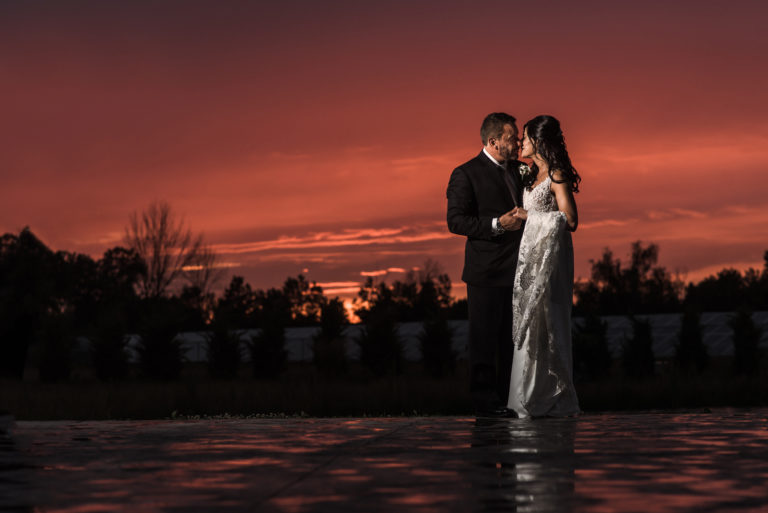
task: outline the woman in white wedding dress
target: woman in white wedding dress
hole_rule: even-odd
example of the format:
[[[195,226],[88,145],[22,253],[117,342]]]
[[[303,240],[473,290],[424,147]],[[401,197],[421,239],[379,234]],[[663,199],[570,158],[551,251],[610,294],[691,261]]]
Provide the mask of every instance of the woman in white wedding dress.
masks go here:
[[[521,418],[551,416],[571,416],[579,413],[579,405],[572,378],[571,316],[573,285],[573,250],[571,232],[576,230],[578,218],[574,195],[581,179],[570,161],[558,120],[550,116],[538,116],[525,124],[520,158],[530,158],[533,162],[527,175],[523,177],[523,208],[516,209],[515,216],[525,221],[514,285],[513,306],[513,339],[515,344],[508,402],[507,406]]]

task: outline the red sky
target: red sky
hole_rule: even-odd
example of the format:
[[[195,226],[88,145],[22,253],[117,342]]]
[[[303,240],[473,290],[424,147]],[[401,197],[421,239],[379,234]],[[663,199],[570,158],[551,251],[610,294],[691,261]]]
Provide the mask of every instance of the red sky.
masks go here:
[[[130,214],[157,199],[166,200],[215,246],[224,261],[257,288],[272,287],[301,272],[329,288],[354,290],[365,274],[388,270],[391,279],[433,257],[459,285],[464,239],[449,234],[445,225],[445,189],[451,169],[480,152],[479,124],[488,111],[506,110],[522,122],[544,112],[560,118],[573,161],[584,180],[578,197],[581,225],[575,236],[576,274],[586,278],[590,259],[599,257],[605,246],[624,258],[633,240],[659,243],[661,264],[696,280],[725,266],[760,267],[768,242],[768,211],[765,200],[768,163],[768,69],[764,64],[768,43],[764,28],[768,5],[761,1],[597,2],[435,2],[421,1],[355,2],[28,2],[11,0],[0,3],[0,178],[0,232],[17,231],[27,225],[53,248],[98,255],[119,243]]]

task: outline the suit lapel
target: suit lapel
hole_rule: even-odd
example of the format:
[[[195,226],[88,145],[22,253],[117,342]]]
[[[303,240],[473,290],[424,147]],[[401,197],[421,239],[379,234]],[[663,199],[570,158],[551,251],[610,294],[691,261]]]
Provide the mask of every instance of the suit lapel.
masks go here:
[[[510,170],[505,164],[504,168],[499,170],[503,181],[510,194],[510,198],[512,199],[512,203],[516,206],[520,205],[518,200],[519,192],[519,185],[517,182],[514,171]]]
[[[517,194],[516,201],[517,205],[522,205],[522,179],[520,175],[519,168],[520,161],[515,160],[510,164],[511,166],[508,170],[514,181]]]
[[[501,168],[490,159],[482,150],[479,155],[481,159],[492,174],[496,183],[500,186],[506,189],[509,193],[509,197],[513,205],[518,206],[521,204],[520,197],[520,180],[517,174],[517,161],[513,161],[513,170]],[[509,180],[505,177],[512,178]]]

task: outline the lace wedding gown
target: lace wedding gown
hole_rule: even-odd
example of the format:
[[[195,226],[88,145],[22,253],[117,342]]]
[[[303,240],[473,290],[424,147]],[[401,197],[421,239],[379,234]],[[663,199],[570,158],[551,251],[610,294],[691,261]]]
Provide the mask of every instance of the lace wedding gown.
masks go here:
[[[514,286],[513,307],[513,339],[515,344],[508,402],[507,407],[515,411],[520,418],[544,416],[567,416],[579,413],[579,405],[572,378],[571,316],[573,284],[573,250],[571,234],[566,228],[566,215],[558,210],[554,196],[550,191],[551,178],[547,178],[531,190],[523,190],[523,207],[529,212],[521,243]]]

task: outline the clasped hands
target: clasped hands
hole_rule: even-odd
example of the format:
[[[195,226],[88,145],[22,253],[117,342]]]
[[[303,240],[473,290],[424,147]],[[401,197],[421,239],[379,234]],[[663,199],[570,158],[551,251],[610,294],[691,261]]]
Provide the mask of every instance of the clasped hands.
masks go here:
[[[520,229],[523,223],[527,218],[527,212],[524,208],[516,207],[515,208],[506,213],[499,218],[499,222],[505,231],[514,231]]]

